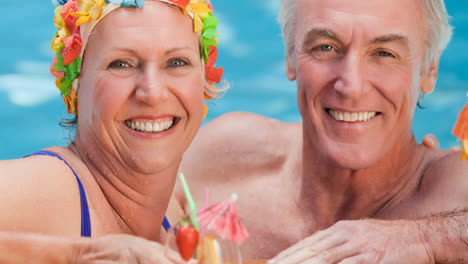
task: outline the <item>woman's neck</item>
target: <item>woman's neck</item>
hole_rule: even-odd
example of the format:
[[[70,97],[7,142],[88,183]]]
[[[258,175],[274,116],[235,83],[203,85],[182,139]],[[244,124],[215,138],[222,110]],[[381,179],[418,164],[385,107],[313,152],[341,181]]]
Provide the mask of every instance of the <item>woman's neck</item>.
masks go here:
[[[166,212],[175,182],[178,167],[175,166],[156,174],[148,174],[136,171],[125,166],[125,162],[118,160],[118,158],[102,149],[96,143],[91,150],[82,144],[79,137],[77,136],[74,143],[69,144],[69,149],[77,155],[87,167],[97,183],[108,204],[112,209],[115,215],[117,221],[121,227],[123,232],[139,236],[151,240],[158,240],[160,236],[161,225]]]

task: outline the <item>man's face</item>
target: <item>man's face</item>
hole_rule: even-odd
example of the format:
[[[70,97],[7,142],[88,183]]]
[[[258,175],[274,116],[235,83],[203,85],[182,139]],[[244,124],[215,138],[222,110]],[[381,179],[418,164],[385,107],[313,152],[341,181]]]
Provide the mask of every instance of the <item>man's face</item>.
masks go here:
[[[426,26],[420,1],[414,0],[356,0],[352,1],[344,0],[297,0],[294,60],[288,55],[287,75],[292,80],[296,79],[298,88],[298,105],[303,118],[306,137],[315,149],[336,165],[343,168],[360,169],[372,166],[392,150],[397,151],[399,145],[408,144],[408,140],[412,135],[411,128],[413,115],[421,86],[434,78],[422,72],[422,64],[425,52]]]

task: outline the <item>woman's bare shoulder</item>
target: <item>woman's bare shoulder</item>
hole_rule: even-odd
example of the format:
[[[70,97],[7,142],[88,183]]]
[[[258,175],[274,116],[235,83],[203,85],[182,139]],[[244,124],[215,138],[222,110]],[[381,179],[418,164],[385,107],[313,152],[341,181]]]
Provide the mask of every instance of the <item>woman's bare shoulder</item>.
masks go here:
[[[38,232],[54,234],[70,235],[76,233],[74,228],[69,228],[81,223],[80,214],[80,203],[77,182],[72,171],[64,162],[54,157],[40,155],[20,159],[0,161],[0,229],[5,230],[32,232]]]

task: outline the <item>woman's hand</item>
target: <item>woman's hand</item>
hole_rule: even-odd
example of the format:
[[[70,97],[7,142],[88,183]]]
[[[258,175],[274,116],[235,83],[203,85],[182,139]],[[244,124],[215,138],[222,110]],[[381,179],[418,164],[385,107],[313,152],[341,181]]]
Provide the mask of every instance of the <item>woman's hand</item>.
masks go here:
[[[171,264],[176,263],[185,264],[186,262],[180,257],[179,253],[167,248],[163,245],[141,238],[129,235],[109,235],[101,237],[80,240],[76,245],[74,252],[75,257],[74,258],[76,263],[152,263]],[[197,263],[194,259],[188,263]]]

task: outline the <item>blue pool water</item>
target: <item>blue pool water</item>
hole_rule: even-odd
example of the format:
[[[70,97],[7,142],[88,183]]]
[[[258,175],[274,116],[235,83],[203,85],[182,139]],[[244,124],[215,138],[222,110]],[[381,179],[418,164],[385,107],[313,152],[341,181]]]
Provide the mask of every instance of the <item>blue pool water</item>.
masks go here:
[[[59,127],[58,122],[66,113],[65,108],[48,70],[53,53],[49,50],[50,40],[54,31],[53,20],[53,7],[48,0],[24,0],[22,1],[3,1],[0,21],[1,49],[0,79],[0,159],[16,158],[45,147],[55,145],[65,145],[68,132]],[[274,0],[261,1],[237,0],[235,6],[232,1],[212,0],[221,23],[219,28],[221,32],[218,65],[223,66],[232,87],[225,97],[210,105],[210,109],[206,122],[224,113],[232,111],[248,111],[279,119],[288,122],[295,122],[301,119],[297,109],[295,84],[288,81],[283,73],[284,57],[284,49],[276,19],[280,1]],[[439,76],[435,92],[425,98],[424,103],[425,109],[415,112],[414,131],[419,140],[425,133],[433,133],[438,137],[444,149],[458,144],[451,131],[457,115],[467,100],[466,95],[468,84],[468,53],[464,52],[468,44],[468,11],[464,1],[446,1],[448,10],[452,16],[455,33],[453,40],[441,58]]]

